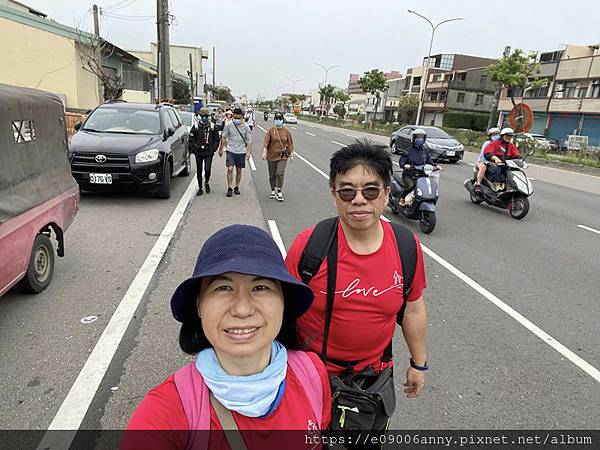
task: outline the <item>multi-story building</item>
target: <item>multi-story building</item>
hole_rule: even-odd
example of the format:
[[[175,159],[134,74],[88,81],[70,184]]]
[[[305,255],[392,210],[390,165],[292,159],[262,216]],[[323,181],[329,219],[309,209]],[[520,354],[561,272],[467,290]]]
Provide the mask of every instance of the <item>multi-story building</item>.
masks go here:
[[[362,76],[358,74],[350,74],[348,85],[348,93],[352,95],[353,94],[365,94],[359,85],[358,81]],[[384,77],[388,80],[399,78],[403,76],[399,71],[393,71],[387,72],[384,73]]]
[[[524,90],[515,88],[511,93],[503,89],[499,105],[500,116],[499,123],[504,125],[508,124],[507,117],[513,107],[510,94],[516,103],[524,102],[533,110],[533,125],[530,132],[544,134],[564,144],[568,135],[576,135],[587,136],[589,146],[600,146],[600,45],[585,46],[567,45],[565,49],[541,53],[536,57],[541,66],[541,73],[536,75],[545,81],[541,88]]]

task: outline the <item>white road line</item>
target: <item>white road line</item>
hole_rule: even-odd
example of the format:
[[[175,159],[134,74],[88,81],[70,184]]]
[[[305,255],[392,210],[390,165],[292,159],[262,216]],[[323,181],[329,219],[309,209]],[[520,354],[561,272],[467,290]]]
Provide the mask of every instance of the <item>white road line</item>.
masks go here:
[[[74,437],[82,422],[121,341],[164,255],[183,216],[197,191],[196,180],[191,180],[186,190],[154,245],[111,318],[55,416],[49,428],[38,448],[45,448],[43,443],[52,440],[50,436],[52,430],[72,430]],[[63,435],[60,442],[64,443],[67,436]],[[63,448],[69,448],[70,443]]]
[[[358,136],[351,135],[347,134],[343,134],[346,136],[354,139],[360,139],[360,137]]]
[[[291,127],[292,129],[296,130],[299,128],[295,127]]]
[[[466,163],[471,166],[475,166],[475,164],[473,163]]]
[[[268,224],[271,232],[271,234],[279,249],[284,259],[286,258],[287,254],[284,244],[277,226],[275,221],[273,220],[268,220]]]
[[[294,151],[294,155],[303,161],[312,168],[328,180],[329,180],[329,176],[324,172],[322,171],[317,167],[309,161],[303,157],[296,151]]]
[[[261,126],[257,124],[258,128],[259,128],[264,132],[266,133],[268,131],[262,127]]]
[[[256,171],[256,167],[252,156],[250,156],[249,161],[251,168],[254,171]]]
[[[541,329],[518,312],[451,264],[421,243],[421,245],[424,253],[429,256],[489,301],[507,314],[538,337],[545,343],[554,349],[597,381],[600,382],[600,371],[573,352]],[[323,176],[328,179],[330,178],[323,172],[304,158],[300,158],[316,170]],[[578,225],[578,226],[589,230],[589,227]],[[600,231],[591,229],[591,231],[600,233]],[[390,221],[386,217],[382,216],[385,220]]]
[[[312,133],[305,131],[305,134],[315,137],[316,135]]]
[[[578,224],[577,227],[590,231],[597,234],[600,234],[600,231],[593,228],[587,227],[588,226]]]
[[[535,181],[536,179],[532,177],[528,177],[529,180],[531,181]]]
[[[337,145],[344,146],[344,147],[348,144],[345,144],[335,141],[332,140],[331,142]]]

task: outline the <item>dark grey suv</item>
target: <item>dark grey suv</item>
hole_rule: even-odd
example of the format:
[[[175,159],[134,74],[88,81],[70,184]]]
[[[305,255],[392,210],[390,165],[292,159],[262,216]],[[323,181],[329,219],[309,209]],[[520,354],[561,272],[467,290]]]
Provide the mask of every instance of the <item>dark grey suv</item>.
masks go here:
[[[82,190],[100,190],[121,188],[143,190],[153,193],[159,198],[169,198],[171,190],[171,176],[189,176],[191,164],[188,149],[188,131],[175,109],[169,105],[156,105],[118,101],[112,101],[95,108],[82,124],[76,124],[77,133],[71,139],[69,153],[72,174]]]

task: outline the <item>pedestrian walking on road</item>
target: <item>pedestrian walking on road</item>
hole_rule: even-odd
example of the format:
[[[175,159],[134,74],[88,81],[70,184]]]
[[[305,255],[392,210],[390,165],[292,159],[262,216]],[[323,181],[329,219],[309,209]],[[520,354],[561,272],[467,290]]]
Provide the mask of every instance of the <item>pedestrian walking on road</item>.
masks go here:
[[[293,159],[294,147],[291,133],[284,125],[283,114],[277,112],[274,117],[274,126],[269,129],[265,135],[262,154],[262,158],[267,160],[269,175],[269,179],[271,190],[270,197],[281,202],[285,200],[282,193],[285,171],[288,160]]]
[[[252,131],[256,121],[256,119],[255,114],[252,107],[248,107],[248,109],[244,117],[244,121],[247,123]]]
[[[362,140],[336,151],[330,161],[330,188],[339,216],[328,219],[300,233],[290,248],[286,261],[290,273],[310,286],[316,296],[311,308],[298,321],[299,338],[304,348],[317,352],[326,363],[334,394],[331,425],[334,430],[370,429],[378,431],[385,430],[395,406],[392,367],[392,342],[396,323],[400,323],[411,356],[404,391],[410,399],[421,393],[425,383],[424,373],[427,369],[425,337],[427,325],[426,309],[422,294],[426,284],[422,253],[419,241],[408,228],[382,220],[382,214],[387,204],[391,185],[392,161],[384,147]],[[368,398],[372,406],[369,411],[357,398]],[[346,410],[353,407],[361,413],[346,414]],[[349,390],[357,395],[348,395]]]
[[[226,196],[231,198],[233,193],[240,195],[239,185],[241,181],[242,171],[245,167],[245,161],[251,157],[252,151],[252,133],[248,125],[242,122],[243,112],[240,108],[233,109],[233,118],[232,122],[226,125],[221,135],[221,143],[219,149],[219,156],[222,156],[224,147],[226,151],[227,181],[228,187]],[[233,170],[235,166],[236,171],[235,184],[232,189],[233,179]]]
[[[185,352],[195,356],[195,361],[178,370],[146,395],[130,419],[122,448],[180,449],[189,448],[289,448],[289,433],[268,433],[277,430],[303,430],[300,448],[306,448],[304,433],[317,435],[328,427],[331,413],[331,392],[325,367],[316,354],[298,350],[295,321],[310,307],[314,295],[307,286],[290,275],[276,243],[264,230],[251,226],[233,225],[218,231],[207,240],[200,251],[192,276],[179,285],[171,299],[171,308],[174,318],[182,323],[179,338],[180,347]],[[228,433],[190,433],[185,430],[235,430]]]
[[[214,123],[210,122],[210,116],[208,108],[200,108],[198,115],[198,123],[194,124],[190,132],[189,139],[189,148],[191,153],[195,155],[198,185],[198,190],[197,195],[203,195],[202,183],[203,179],[202,175],[204,172],[204,187],[207,194],[211,192],[209,183],[211,175],[212,162],[215,151],[218,149],[220,140],[219,133]]]

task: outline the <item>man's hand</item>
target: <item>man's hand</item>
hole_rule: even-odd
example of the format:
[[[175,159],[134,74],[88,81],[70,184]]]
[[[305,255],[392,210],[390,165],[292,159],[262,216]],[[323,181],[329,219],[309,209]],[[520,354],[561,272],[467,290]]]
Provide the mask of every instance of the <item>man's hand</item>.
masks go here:
[[[267,150],[265,149],[263,149],[262,154],[262,159],[265,160],[266,160],[267,154]]]
[[[219,157],[222,157],[223,153],[223,149],[221,148],[219,148],[218,153],[219,153]]]
[[[402,167],[405,169],[410,169],[411,166],[408,164],[406,164]]]
[[[411,367],[409,367],[406,372],[406,381],[404,384],[405,388],[404,391],[407,395],[407,398],[414,398],[418,397],[421,393],[424,387],[425,383],[425,379],[424,372],[415,369]]]
[[[250,160],[251,156],[252,156],[251,152],[247,152],[246,155],[246,160]]]

